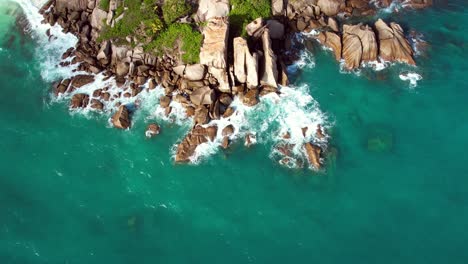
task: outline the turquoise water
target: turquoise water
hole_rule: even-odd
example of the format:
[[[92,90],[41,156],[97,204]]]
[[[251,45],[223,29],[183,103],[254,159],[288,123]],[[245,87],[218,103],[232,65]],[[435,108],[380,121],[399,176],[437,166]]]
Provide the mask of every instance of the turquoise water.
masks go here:
[[[163,133],[153,140],[144,139],[146,123],[143,115],[137,116],[132,130],[125,132],[108,128],[106,116],[89,116],[69,113],[66,104],[52,102],[49,96],[50,83],[42,79],[37,43],[16,26],[14,5],[0,3],[0,150],[0,263],[307,263],[467,263],[468,221],[468,157],[465,153],[468,143],[467,86],[467,4],[461,1],[442,1],[428,10],[392,14],[392,19],[423,34],[429,45],[427,52],[417,57],[418,68],[396,65],[380,72],[363,71],[360,75],[339,73],[339,66],[328,53],[315,46],[313,58],[316,66],[304,68],[294,79],[295,84],[308,84],[310,92],[333,124],[331,145],[337,154],[328,160],[326,172],[284,169],[269,158],[271,144],[259,144],[246,150],[240,143],[225,152],[219,152],[197,166],[174,165],[169,153],[174,143],[181,139],[187,128],[163,123]],[[423,78],[414,89],[397,75],[408,70],[420,74]]]

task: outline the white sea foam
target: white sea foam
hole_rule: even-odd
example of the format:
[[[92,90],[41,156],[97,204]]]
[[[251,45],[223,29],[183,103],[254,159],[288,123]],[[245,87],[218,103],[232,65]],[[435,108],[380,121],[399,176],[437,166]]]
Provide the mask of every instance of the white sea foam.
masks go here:
[[[231,106],[237,110],[232,116],[218,120],[213,120],[204,127],[216,125],[218,129],[216,140],[199,145],[191,158],[191,162],[198,163],[217,152],[220,148],[223,139],[222,129],[231,124],[234,128],[234,133],[228,138],[233,142],[246,139],[247,134],[252,135],[251,139],[251,143],[268,144],[272,145],[270,157],[276,160],[282,158],[277,149],[278,144],[288,144],[292,146],[290,160],[304,160],[303,144],[307,142],[313,142],[325,147],[327,138],[318,139],[315,133],[316,129],[319,124],[325,129],[329,127],[325,114],[320,111],[318,104],[309,93],[307,84],[297,87],[280,87],[280,94],[272,93],[260,98],[260,103],[253,107],[244,106],[237,96]],[[293,162],[290,164],[282,164],[289,167],[297,167],[297,162]],[[291,136],[287,140],[282,136],[287,133]],[[308,128],[304,137],[302,129],[306,127]],[[175,156],[175,147],[172,152]]]
[[[49,81],[54,81],[58,79],[72,76],[73,74],[72,70],[76,68],[76,66],[64,67],[58,66],[62,55],[68,48],[75,46],[78,40],[73,34],[64,34],[61,27],[58,25],[52,26],[48,24],[42,24],[43,17],[39,13],[39,9],[45,1],[41,0],[13,0],[20,5],[24,13],[30,24],[30,36],[38,43],[36,53],[41,65],[41,75],[44,80]],[[51,38],[47,37],[46,32],[49,28],[52,36]]]
[[[404,72],[399,75],[400,80],[407,81],[409,82],[409,86],[410,88],[414,88],[417,87],[417,82],[421,80],[422,80],[422,76],[420,74],[412,72]]]

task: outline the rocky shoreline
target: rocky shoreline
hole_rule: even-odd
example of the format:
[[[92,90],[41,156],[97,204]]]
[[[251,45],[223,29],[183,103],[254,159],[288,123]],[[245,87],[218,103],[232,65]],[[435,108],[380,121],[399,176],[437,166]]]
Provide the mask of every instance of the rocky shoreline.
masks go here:
[[[78,74],[70,79],[62,80],[53,86],[55,97],[71,93],[70,108],[90,108],[96,111],[113,111],[111,122],[116,128],[127,129],[131,127],[132,107],[121,103],[121,98],[135,98],[134,103],[139,103],[137,98],[144,90],[165,89],[159,101],[167,116],[172,112],[171,102],[176,102],[184,106],[187,117],[193,118],[193,127],[177,147],[175,162],[189,162],[199,145],[220,139],[222,148],[228,148],[231,143],[231,137],[236,129],[231,125],[220,127],[210,124],[211,120],[227,119],[236,114],[236,109],[231,105],[236,96],[244,105],[252,107],[258,104],[261,97],[271,93],[281,94],[281,87],[288,85],[287,66],[298,58],[292,46],[292,35],[301,32],[313,32],[312,36],[325,46],[331,48],[338,62],[343,60],[347,70],[359,68],[363,63],[381,60],[402,62],[414,65],[413,50],[400,26],[392,22],[388,24],[380,19],[372,26],[361,24],[346,24],[348,17],[368,16],[376,13],[378,9],[390,6],[391,1],[385,0],[370,1],[364,0],[315,0],[311,1],[275,0],[271,2],[272,18],[258,18],[246,26],[247,37],[233,36],[230,32],[230,0],[208,0],[192,1],[198,8],[194,17],[203,36],[199,64],[184,64],[180,58],[171,53],[158,57],[147,52],[139,45],[116,43],[111,40],[100,41],[99,36],[105,26],[113,26],[125,13],[116,16],[116,11],[123,2],[116,0],[110,0],[109,10],[101,10],[98,0],[49,0],[40,11],[44,18],[44,23],[60,25],[64,31],[78,36],[78,44],[63,55],[61,66],[76,65]],[[320,125],[316,127],[302,127],[304,138],[301,148],[310,167],[320,170],[327,145],[327,134]],[[95,81],[95,74],[103,74],[106,80],[114,78],[116,85],[101,87],[90,94],[75,92],[80,88]],[[293,160],[300,163],[291,153],[294,146],[288,142],[289,132],[283,135],[285,142],[277,147],[282,156],[280,163],[285,164]],[[408,0],[401,3],[404,7],[421,8],[431,4],[430,0]],[[155,124],[150,124],[146,133],[148,137],[156,136],[161,128]],[[245,143],[248,147],[253,141],[254,134],[246,133]],[[105,105],[112,105],[112,109],[105,109]]]

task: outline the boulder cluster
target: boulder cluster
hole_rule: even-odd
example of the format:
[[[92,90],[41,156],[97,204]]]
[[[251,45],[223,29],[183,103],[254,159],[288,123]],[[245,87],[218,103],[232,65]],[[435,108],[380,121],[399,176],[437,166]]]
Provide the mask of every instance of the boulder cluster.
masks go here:
[[[320,0],[302,1],[272,0],[272,18],[267,20],[262,18],[256,19],[246,26],[247,37],[230,37],[229,0],[198,0],[198,10],[193,18],[199,23],[203,37],[199,63],[187,65],[169,54],[159,57],[146,53],[140,45],[133,47],[109,40],[101,42],[99,35],[104,26],[113,26],[122,16],[114,16],[122,1],[110,0],[109,10],[102,10],[99,6],[99,0],[49,0],[41,10],[45,23],[61,25],[64,32],[70,32],[78,37],[78,44],[63,55],[61,66],[76,65],[76,70],[88,74],[79,74],[70,79],[61,80],[54,87],[55,95],[71,94],[70,108],[88,108],[98,111],[114,111],[111,122],[118,129],[128,129],[131,125],[132,108],[121,102],[139,96],[145,89],[152,90],[158,86],[165,91],[159,99],[159,107],[163,108],[166,115],[171,115],[173,102],[184,106],[187,117],[193,117],[193,127],[177,147],[175,162],[190,162],[200,144],[217,141],[223,148],[228,148],[238,128],[228,125],[222,128],[211,124],[210,120],[227,119],[236,114],[236,109],[232,105],[235,96],[247,106],[254,106],[259,103],[259,98],[270,93],[280,93],[279,86],[288,84],[286,66],[292,56],[284,51],[289,50],[291,33],[317,31],[316,38],[324,45],[332,49],[337,60],[343,60],[347,69],[356,69],[364,62],[374,61],[380,58],[387,61],[399,61],[414,64],[413,51],[399,25],[379,20],[372,26],[362,24],[350,25],[346,24],[340,25],[337,15],[352,16],[373,14],[377,7],[389,6],[390,0]],[[310,166],[320,168],[323,149],[319,144],[305,140],[300,147]],[[77,89],[93,82],[97,73],[103,73],[106,79],[114,78],[117,85],[100,88],[91,93],[80,93]],[[407,5],[416,8],[431,4],[429,0],[406,0]],[[148,138],[159,134],[161,128],[156,124],[150,124],[145,134]],[[246,133],[245,145],[250,146],[255,138],[252,134]],[[316,138],[327,138],[320,126],[316,128]],[[280,147],[285,153],[285,159],[290,159],[289,147]]]
[[[380,19],[371,26],[363,23],[353,24],[340,23],[337,15],[339,14],[341,18],[349,16],[365,16],[374,14],[378,8],[387,7],[391,4],[391,1],[383,0],[374,1],[360,0],[352,0],[348,1],[342,0],[296,1],[291,1],[286,5],[282,5],[282,9],[280,8],[283,1],[273,1],[273,10],[278,15],[285,15],[288,19],[290,28],[300,32],[310,32],[314,31],[313,37],[317,39],[321,44],[331,49],[337,61],[343,60],[346,69],[351,70],[358,68],[364,63],[381,60],[390,62],[397,61],[414,65],[413,50],[405,36],[402,27],[392,21],[389,25]],[[404,6],[409,7],[420,7],[430,5],[431,1],[415,0],[413,1],[404,1]]]

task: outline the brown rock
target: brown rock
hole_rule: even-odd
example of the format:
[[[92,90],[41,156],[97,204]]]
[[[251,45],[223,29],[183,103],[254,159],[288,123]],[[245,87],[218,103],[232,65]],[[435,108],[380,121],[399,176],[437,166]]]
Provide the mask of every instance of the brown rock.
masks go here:
[[[195,115],[195,108],[191,106],[187,106],[186,109],[186,115],[187,117],[191,117]]]
[[[160,99],[160,106],[163,108],[165,108],[169,106],[171,102],[171,98],[167,96],[161,96]]]
[[[271,40],[269,32],[269,29],[265,29],[262,38],[263,47],[264,55],[264,69],[260,83],[263,85],[268,85],[277,88],[278,73],[277,66],[277,60],[276,56],[273,51],[271,45]]]
[[[233,108],[232,107],[228,107],[224,113],[223,116],[223,118],[227,118],[229,117],[235,112]]]
[[[71,98],[70,105],[71,108],[84,108],[88,105],[89,101],[89,95],[81,93],[77,94],[76,94]]]
[[[198,124],[202,125],[207,123],[210,121],[209,114],[209,110],[205,107],[201,106],[197,108],[196,107],[194,119],[196,124]]]
[[[77,88],[79,88],[83,86],[91,83],[95,81],[94,76],[90,75],[76,75],[76,76],[72,78],[71,85]]]
[[[206,133],[210,140],[211,141],[213,142],[215,139],[217,135],[217,130],[218,130],[217,126],[211,126],[206,128]]]
[[[190,99],[193,104],[198,106],[201,105],[209,105],[213,103],[215,94],[213,90],[206,86],[197,89],[190,95]]]
[[[251,147],[249,146],[253,145],[253,142],[255,138],[256,137],[252,134],[248,133],[247,135],[246,133],[245,140],[245,144],[243,144],[247,147]]]
[[[101,94],[101,99],[105,101],[108,101],[110,97],[110,93],[106,92],[105,92]]]
[[[258,94],[258,90],[256,89],[250,89],[244,96],[242,100],[245,105],[249,106],[253,106],[257,104],[259,102],[257,98]]]
[[[306,134],[308,130],[308,127],[304,127],[300,130],[302,130],[302,133],[305,138],[306,136]]]
[[[222,136],[227,136],[227,137],[231,136],[234,132],[234,128],[233,125],[229,125],[225,127],[224,127],[222,131]]]
[[[223,93],[219,96],[219,100],[223,105],[228,106],[232,103],[232,98],[229,94],[225,93]]]
[[[145,133],[145,135],[147,138],[151,138],[159,134],[160,132],[160,126],[158,124],[152,123],[154,124],[149,124]]]
[[[104,106],[104,104],[100,101],[97,99],[92,99],[91,102],[91,108],[98,110],[103,110]]]
[[[228,137],[226,136],[224,136],[222,141],[221,146],[223,149],[227,149],[229,147],[230,143],[230,141]]]
[[[339,13],[341,9],[345,7],[345,0],[318,0],[317,2],[317,6],[320,7],[321,12],[328,16],[335,16]]]
[[[115,127],[121,129],[126,129],[130,127],[131,125],[130,119],[130,115],[129,111],[125,105],[121,105],[118,110],[112,117],[112,123],[114,126]]]
[[[322,150],[320,147],[315,145],[311,143],[305,143],[304,146],[306,154],[309,164],[315,168],[315,169],[319,169],[321,168],[320,157]]]
[[[321,32],[317,37],[318,40],[324,45],[332,49],[335,55],[336,60],[340,61],[341,57],[341,53],[342,49],[341,41],[340,37],[336,34],[332,32],[324,32],[326,33]]]
[[[378,33],[379,43],[379,53],[381,58],[387,61],[398,61],[407,63],[412,65],[416,64],[413,58],[413,51],[411,46],[404,36],[403,29],[397,24],[393,22],[389,26],[383,21],[380,18],[375,24]]]
[[[319,139],[321,139],[325,137],[323,133],[322,128],[320,124],[317,125],[316,133],[316,137]]]

